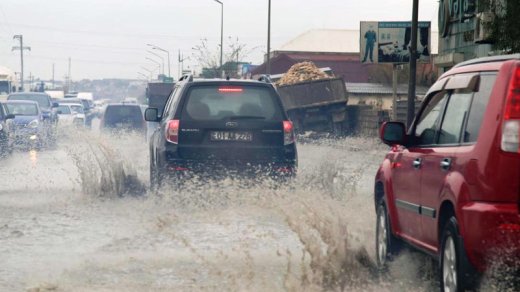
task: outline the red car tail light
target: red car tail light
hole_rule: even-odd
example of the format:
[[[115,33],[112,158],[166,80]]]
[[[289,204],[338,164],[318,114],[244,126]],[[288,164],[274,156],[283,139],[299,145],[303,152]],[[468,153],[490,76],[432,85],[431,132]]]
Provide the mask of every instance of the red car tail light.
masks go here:
[[[504,121],[502,130],[501,149],[506,152],[520,153],[520,64],[517,64],[510,82],[504,115]]]
[[[165,133],[165,137],[167,141],[174,144],[178,144],[179,136],[180,121],[178,120],[170,120],[167,124]]]
[[[288,145],[294,143],[295,139],[294,132],[294,127],[292,122],[290,121],[283,121],[284,140],[284,145]]]

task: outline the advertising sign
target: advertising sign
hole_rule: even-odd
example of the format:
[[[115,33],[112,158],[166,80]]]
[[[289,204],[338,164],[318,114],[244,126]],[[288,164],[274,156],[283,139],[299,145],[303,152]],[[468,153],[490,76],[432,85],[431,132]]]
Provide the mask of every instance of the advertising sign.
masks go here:
[[[409,49],[411,41],[411,22],[360,22],[360,59],[362,63],[408,63],[410,59],[410,54]],[[431,29],[431,22],[419,22],[418,27],[418,38],[417,42],[418,62],[430,63]]]

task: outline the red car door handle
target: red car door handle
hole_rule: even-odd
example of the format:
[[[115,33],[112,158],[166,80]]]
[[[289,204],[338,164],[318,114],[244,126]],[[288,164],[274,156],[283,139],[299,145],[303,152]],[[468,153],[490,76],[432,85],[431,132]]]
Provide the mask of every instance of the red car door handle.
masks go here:
[[[449,170],[451,166],[451,158],[445,158],[440,162],[440,166],[442,170]]]
[[[414,160],[413,163],[412,162],[414,168],[418,169],[420,168],[422,163],[422,159],[420,158],[418,158]]]

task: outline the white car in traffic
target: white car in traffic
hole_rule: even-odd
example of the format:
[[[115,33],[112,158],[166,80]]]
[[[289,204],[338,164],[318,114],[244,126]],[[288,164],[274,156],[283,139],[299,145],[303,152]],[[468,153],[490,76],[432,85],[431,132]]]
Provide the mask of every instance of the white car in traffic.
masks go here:
[[[59,126],[85,126],[85,117],[84,108],[82,104],[75,104],[61,103],[56,109],[59,119]]]

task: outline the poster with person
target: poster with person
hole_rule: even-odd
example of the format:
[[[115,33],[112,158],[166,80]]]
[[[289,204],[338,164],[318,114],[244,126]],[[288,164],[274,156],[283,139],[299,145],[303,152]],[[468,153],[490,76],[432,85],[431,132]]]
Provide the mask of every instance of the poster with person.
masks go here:
[[[360,33],[361,46],[360,49],[360,56],[362,63],[377,63],[378,61],[377,38],[378,22],[361,22]]]
[[[411,22],[361,22],[360,29],[361,34],[360,41],[360,57],[362,63],[408,63],[410,59],[411,31]],[[418,25],[417,51],[418,55],[418,62],[428,63],[431,61],[430,54],[431,22],[419,22]]]

